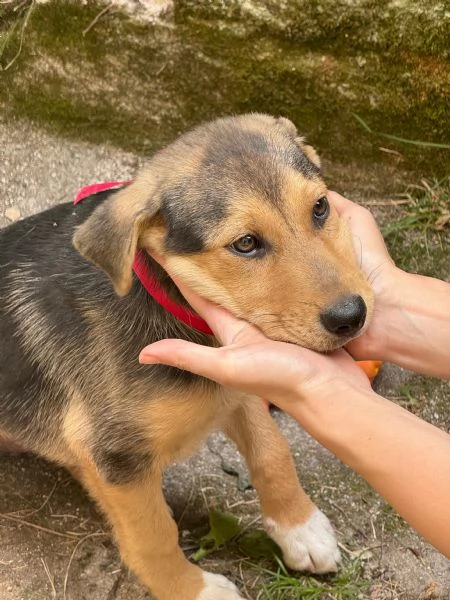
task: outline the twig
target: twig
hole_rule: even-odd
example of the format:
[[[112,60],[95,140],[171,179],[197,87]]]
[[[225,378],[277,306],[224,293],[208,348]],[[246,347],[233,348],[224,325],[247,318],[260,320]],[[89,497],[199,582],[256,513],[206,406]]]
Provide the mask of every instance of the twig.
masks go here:
[[[83,31],[82,34],[84,36],[88,35],[87,34],[96,24],[113,6],[113,5],[112,1],[111,3],[102,9],[91,22]]]
[[[13,11],[17,12],[21,10],[22,6],[23,7],[27,4],[29,0],[23,0],[23,1],[13,8]]]
[[[181,524],[186,513],[188,509],[194,494],[195,490],[195,478],[196,477],[192,476],[192,483],[189,495],[182,512],[177,522],[178,527],[181,528]]]
[[[400,159],[404,159],[404,155],[397,151],[392,149],[383,147],[379,147],[379,151],[380,150],[388,154],[394,155],[395,156]]]
[[[125,577],[125,572],[122,568],[118,570],[113,573],[119,573],[119,574],[110,590],[106,599],[107,600],[115,600],[120,587]]]
[[[247,531],[249,529],[256,523],[260,521],[261,521],[261,515],[258,515],[258,516],[242,527],[236,537],[241,537],[243,533]]]
[[[244,589],[243,590],[244,593],[247,599],[250,600],[250,596],[248,591],[245,579],[242,568],[242,560],[239,564],[239,572],[241,581]]]
[[[43,558],[41,556],[41,561],[44,567],[44,570],[49,580],[52,590],[52,598],[56,598],[57,595],[54,583],[54,576],[51,575],[48,566]]]
[[[97,533],[88,534],[78,541],[70,557],[68,565],[66,570],[63,587],[63,600],[66,600],[66,595],[69,572],[73,559],[79,547],[88,539],[93,537],[104,536],[108,534],[101,532],[95,532]]]
[[[19,48],[15,56],[11,60],[4,68],[4,71],[7,71],[14,63],[20,55],[22,50],[25,30],[27,26],[33,9],[35,4],[35,0],[31,0],[29,8],[25,16],[21,31],[20,38]]]
[[[68,533],[57,532],[57,531],[43,527],[14,516],[5,514],[0,514],[0,519],[4,519],[13,521],[18,523],[53,535],[67,539],[71,539],[72,540],[80,535],[74,532]]]
[[[25,512],[22,510],[16,511],[11,513],[7,513],[2,516],[13,516],[28,517],[33,515],[41,511],[49,501],[56,489],[58,482],[56,482],[53,487],[53,488],[50,493],[45,499],[43,503],[36,509],[34,509],[28,512],[23,513]]]
[[[393,206],[410,204],[410,200],[402,199],[404,200],[396,200],[390,199],[392,200],[374,200],[364,201],[364,205],[369,206]]]
[[[155,75],[155,77],[157,77],[164,71],[168,64],[168,62],[166,62],[159,68]]]

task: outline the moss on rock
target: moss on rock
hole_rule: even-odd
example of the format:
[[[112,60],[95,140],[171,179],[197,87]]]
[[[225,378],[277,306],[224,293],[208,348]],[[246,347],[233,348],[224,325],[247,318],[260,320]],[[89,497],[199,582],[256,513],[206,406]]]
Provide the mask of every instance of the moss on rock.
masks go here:
[[[448,97],[450,90],[450,72],[447,58],[449,17],[442,2],[342,0],[337,4],[331,0],[257,1],[244,0],[196,2],[189,0],[176,1],[173,17],[164,24],[141,24],[112,9],[87,30],[104,5],[92,1],[85,5],[72,0],[54,0],[48,4],[35,6],[24,35],[22,53],[8,70],[1,73],[0,104],[6,115],[30,118],[37,123],[65,135],[100,142],[111,142],[128,150],[146,154],[198,122],[224,114],[248,111],[261,111],[289,116],[319,149],[326,158],[344,163],[357,160],[361,165],[387,161],[390,157],[379,150],[379,145],[401,152],[406,168],[420,175],[443,176],[448,168],[448,150],[400,144],[370,134],[354,119],[356,113],[376,131],[421,140],[448,143]],[[21,23],[7,42],[2,58],[3,67],[16,54],[20,40]],[[10,8],[2,22],[4,42],[16,18]]]

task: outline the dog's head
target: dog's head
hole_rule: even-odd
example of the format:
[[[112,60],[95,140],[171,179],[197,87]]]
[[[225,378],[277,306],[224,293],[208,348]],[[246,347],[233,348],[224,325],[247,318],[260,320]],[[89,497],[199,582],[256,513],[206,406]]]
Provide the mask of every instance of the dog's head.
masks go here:
[[[223,306],[236,315],[256,325],[270,338],[295,343],[320,351],[335,349],[360,333],[371,315],[373,304],[372,291],[358,266],[347,227],[327,200],[327,189],[320,172],[320,162],[313,148],[305,144],[292,123],[286,119],[254,114],[220,119],[198,127],[157,153],[129,186],[115,194],[112,200],[101,205],[75,233],[74,243],[79,252],[107,272],[119,294],[126,294],[131,286],[133,260],[138,247],[164,256],[171,270],[201,295]]]

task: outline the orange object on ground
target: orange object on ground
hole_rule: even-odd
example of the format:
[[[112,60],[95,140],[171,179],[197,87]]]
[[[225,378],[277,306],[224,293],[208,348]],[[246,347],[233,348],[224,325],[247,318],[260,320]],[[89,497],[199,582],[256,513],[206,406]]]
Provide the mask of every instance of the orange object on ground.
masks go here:
[[[383,361],[369,360],[371,361],[357,361],[357,365],[362,369],[372,383],[379,371]]]

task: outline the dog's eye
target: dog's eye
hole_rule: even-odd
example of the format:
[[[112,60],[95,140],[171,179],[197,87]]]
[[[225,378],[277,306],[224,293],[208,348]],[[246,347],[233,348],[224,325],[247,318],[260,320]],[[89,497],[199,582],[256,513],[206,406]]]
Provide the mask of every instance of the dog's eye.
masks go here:
[[[321,225],[327,218],[329,214],[330,210],[329,202],[325,196],[318,199],[315,203],[313,209],[313,217],[316,224]]]
[[[234,242],[229,246],[233,251],[239,254],[248,256],[252,256],[258,252],[262,247],[262,242],[255,235],[247,234]]]

